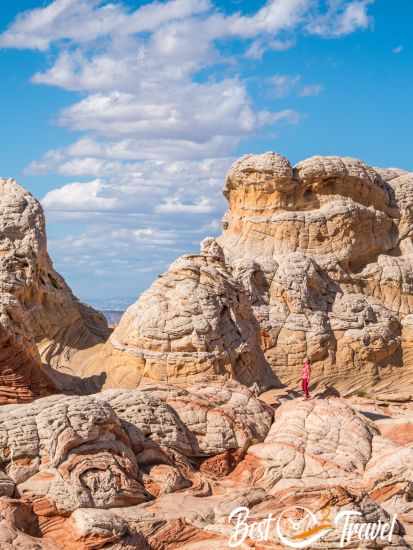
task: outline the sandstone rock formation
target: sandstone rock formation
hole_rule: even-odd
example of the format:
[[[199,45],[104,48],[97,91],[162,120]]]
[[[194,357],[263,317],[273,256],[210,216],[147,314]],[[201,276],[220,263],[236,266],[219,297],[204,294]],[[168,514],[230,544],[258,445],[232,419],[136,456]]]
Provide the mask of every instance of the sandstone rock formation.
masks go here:
[[[242,158],[230,169],[224,190],[230,206],[223,222],[224,234],[218,239],[204,239],[200,254],[180,257],[126,313],[108,340],[107,326],[99,314],[79,303],[53,268],[47,252],[43,213],[37,201],[12,180],[0,181],[0,279],[0,332],[2,339],[0,359],[0,549],[87,550],[215,550],[227,548],[235,528],[229,517],[236,507],[248,508],[250,529],[238,549],[280,550],[286,546],[272,530],[268,541],[257,541],[252,524],[269,516],[282,518],[286,510],[310,509],[322,524],[330,524],[339,511],[355,511],[365,530],[371,522],[389,522],[397,513],[392,540],[360,542],[355,539],[346,547],[402,550],[413,547],[413,388],[412,232],[413,176],[405,171],[375,169],[353,159],[315,157],[292,167],[287,159],[273,153]],[[313,361],[314,400],[297,399],[296,387],[305,355]],[[312,548],[341,549],[340,531],[331,528]],[[295,515],[284,520],[296,536]]]
[[[58,369],[67,365],[71,358],[78,350],[98,343],[108,336],[107,326],[102,316],[77,300],[73,295],[63,279],[55,271],[47,252],[44,215],[39,202],[12,179],[0,180],[0,340],[1,344],[0,363],[0,404],[29,401],[53,390],[54,385],[42,367],[42,363]]]
[[[373,542],[369,548],[410,548],[413,541],[411,496],[413,448],[393,442],[380,432],[380,422],[375,423],[342,399],[334,398],[305,401],[288,399],[276,412],[273,424],[271,410],[238,383],[226,385],[192,387],[188,390],[162,385],[149,385],[137,390],[109,390],[94,396],[49,396],[32,404],[3,406],[0,411],[0,456],[4,477],[14,489],[0,498],[0,541],[11,539],[10,548],[27,547],[87,550],[91,548],[190,550],[227,548],[234,527],[228,517],[235,508],[243,506],[250,510],[250,521],[263,520],[270,512],[275,517],[291,507],[304,506],[326,520],[344,509],[360,512],[360,523],[386,521],[396,512],[399,518],[391,542]],[[240,452],[234,468],[217,477],[212,469],[201,467],[226,451]],[[252,537],[246,537],[241,548],[284,548],[272,530],[271,539],[260,547]],[[326,534],[319,548],[340,549],[340,529]],[[353,541],[351,548],[368,548]]]
[[[3,528],[0,523],[0,536],[8,536],[8,529],[17,529],[25,534],[54,542],[58,548],[109,548],[108,543],[120,543],[119,548],[146,548],[146,542],[138,530],[122,518],[121,509],[135,510],[137,506],[158,496],[190,489],[190,494],[200,494],[211,491],[208,482],[203,486],[195,463],[225,452],[239,453],[239,461],[250,445],[263,441],[271,425],[273,414],[271,408],[258,400],[249,390],[234,382],[224,387],[195,386],[190,392],[171,386],[149,386],[136,390],[110,390],[94,396],[49,396],[26,405],[9,405],[0,407],[0,462],[2,473],[0,488],[0,516],[9,522]],[[13,536],[24,537],[22,533]]]
[[[230,206],[223,220],[224,233],[217,239],[204,239],[200,255],[188,255],[178,259],[126,313],[106,344],[77,356],[71,368],[85,377],[105,370],[108,387],[134,387],[145,379],[182,385],[233,378],[251,387],[255,383],[260,390],[284,385],[295,386],[299,379],[303,360],[307,355],[313,364],[313,381],[321,385],[334,386],[343,393],[367,391],[374,386],[376,392],[389,395],[413,381],[413,280],[411,276],[413,265],[412,230],[413,174],[395,169],[383,170],[370,167],[358,160],[338,157],[314,157],[292,166],[287,159],[275,153],[248,155],[235,162],[227,175],[224,192]]]
[[[116,413],[126,425],[126,432],[131,425],[139,428],[139,433],[150,434],[151,441],[162,448],[173,449],[188,457],[202,457],[216,455],[228,450],[246,449],[252,444],[263,440],[272,424],[273,410],[255,397],[247,388],[235,382],[228,382],[215,385],[199,384],[190,387],[190,391],[170,385],[162,384],[153,384],[145,385],[136,390],[106,390],[96,396],[109,402]],[[134,431],[129,437],[134,440]]]
[[[253,462],[259,461],[266,465],[262,474],[265,479],[264,483],[270,491],[280,479],[300,480],[305,484],[313,484],[315,478],[319,484],[326,480],[333,480],[344,485],[352,479],[356,479],[363,475],[367,464],[371,458],[372,442],[375,433],[364,418],[359,415],[344,402],[336,398],[308,401],[288,401],[277,410],[271,429],[263,443],[250,447],[248,453]]]

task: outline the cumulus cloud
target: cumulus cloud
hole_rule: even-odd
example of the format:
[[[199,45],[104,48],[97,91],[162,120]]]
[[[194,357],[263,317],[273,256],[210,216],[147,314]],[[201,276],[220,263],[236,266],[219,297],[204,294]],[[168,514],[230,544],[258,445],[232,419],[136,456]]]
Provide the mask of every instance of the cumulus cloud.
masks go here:
[[[161,224],[166,214],[206,214],[222,215],[224,206],[221,196],[222,188],[222,176],[230,166],[233,158],[211,159],[204,159],[200,161],[153,161],[110,163],[109,168],[106,162],[95,158],[86,158],[87,166],[99,167],[94,175],[98,178],[85,182],[70,183],[47,193],[41,202],[49,214],[55,212],[71,214],[77,212],[76,220],[88,221],[90,211],[104,215],[118,212],[122,223],[124,212],[149,216],[154,224]],[[76,163],[73,170],[76,176],[80,170]],[[72,166],[68,160],[58,166]],[[85,169],[84,177],[89,173]],[[74,162],[79,163],[77,157]]]
[[[104,159],[116,161],[123,160],[199,160],[207,158],[224,158],[230,156],[240,140],[240,136],[222,136],[216,135],[203,142],[195,142],[190,140],[169,138],[152,140],[129,138],[111,141],[88,137],[81,138],[63,150],[49,150],[42,159],[32,162],[25,171],[29,174],[45,174],[51,172],[55,172],[68,175],[61,171],[73,158],[81,159],[86,157]],[[95,171],[91,172],[86,175],[93,175]],[[295,118],[290,113],[290,119]]]
[[[66,223],[65,237],[50,239],[50,250],[60,269],[70,272],[71,278],[78,272],[78,287],[86,297],[95,296],[86,290],[91,274],[99,277],[96,285],[104,285],[106,276],[111,283],[111,294],[117,296],[114,289],[119,283],[133,293],[143,289],[179,255],[199,249],[199,243],[204,236],[218,233],[225,205],[222,199],[222,177],[233,159],[205,159],[201,161],[177,161],[173,162],[147,161],[121,165],[118,172],[104,178],[65,185],[46,194],[42,201],[49,222]]]
[[[94,94],[66,109],[61,114],[59,123],[76,130],[91,131],[106,137],[131,136],[149,139],[160,139],[165,138],[188,139],[199,143],[213,138],[219,130],[223,135],[231,136],[249,133],[260,125],[260,114],[252,109],[245,87],[238,80],[225,80],[221,82],[206,85],[195,83],[165,89],[160,86],[148,92],[131,94],[118,92],[107,94]],[[214,109],[210,109],[210,104],[214,104]]]
[[[252,37],[260,33],[276,33],[283,29],[291,28],[298,24],[311,4],[313,0],[270,0],[257,12],[251,16],[245,16],[238,14],[227,16],[213,10],[209,0],[170,0],[164,3],[153,2],[130,12],[121,4],[106,3],[99,0],[56,0],[44,8],[39,8],[21,13],[5,32],[0,37],[0,45],[4,47],[46,49],[54,42],[68,40],[78,43],[86,43],[108,35],[128,35],[146,32],[151,32],[172,21],[178,21],[207,12],[214,14],[205,21],[204,29],[211,38],[230,36]]]
[[[59,258],[60,268],[71,273],[71,278],[75,280],[79,279],[79,289],[84,298],[89,299],[98,295],[100,284],[109,291],[103,294],[108,298],[131,296],[130,304],[136,299],[137,292],[148,286],[157,275],[163,272],[176,256],[185,252],[189,246],[185,231],[181,230],[177,232],[167,228],[157,228],[133,219],[134,227],[118,227],[108,224],[104,219],[99,223],[91,223],[86,231],[74,232],[58,239],[49,239],[49,249],[54,257]],[[95,286],[89,285],[92,279]]]
[[[371,18],[368,12],[368,7],[376,0],[355,0],[348,2],[344,2],[341,0],[328,0],[328,10],[323,14],[318,14],[311,19],[306,28],[310,33],[326,37],[339,37],[347,35],[359,30],[368,28],[371,22]]]
[[[102,195],[103,187],[102,181],[98,179],[89,182],[79,183],[73,183],[65,185],[58,189],[53,190],[47,193],[42,202],[44,207],[51,210],[85,211],[86,212],[95,210],[102,211],[115,209],[119,206],[116,198],[106,197]]]
[[[120,4],[105,3],[99,0],[56,0],[44,8],[38,8],[21,13],[4,33],[0,37],[0,47],[29,48],[45,50],[54,42],[66,39],[79,43],[86,43],[103,36],[114,34],[131,34],[139,32],[150,31],[169,21],[201,13],[209,9],[210,5],[208,0],[171,0],[164,4],[156,2],[144,6],[130,13]]]
[[[242,12],[226,13],[219,10],[211,0],[178,0],[150,1],[134,10],[121,0],[54,0],[45,6],[20,13],[0,36],[0,47],[46,51],[45,68],[33,75],[31,82],[77,92],[72,104],[57,114],[58,123],[78,134],[71,145],[49,151],[26,167],[30,174],[54,173],[70,179],[70,183],[48,192],[42,200],[50,219],[71,222],[73,231],[62,239],[51,239],[51,249],[63,267],[73,270],[74,263],[100,274],[108,272],[106,265],[119,266],[128,266],[129,271],[148,269],[148,263],[159,268],[178,254],[196,248],[200,239],[212,231],[216,233],[225,207],[221,192],[223,178],[241,141],[268,128],[272,133],[283,125],[300,123],[301,114],[290,108],[259,108],[248,91],[247,74],[241,77],[238,63],[261,59],[266,51],[280,52],[294,47],[300,33],[310,33],[325,37],[338,37],[369,26],[368,0],[268,0],[247,15]],[[321,84],[304,84],[300,76],[277,74],[270,83],[274,98],[285,98],[290,94],[306,96],[317,95],[322,90]],[[222,45],[236,39],[242,46],[239,56],[228,59]]]
[[[398,54],[402,52],[404,48],[402,45],[400,45],[392,49],[392,51],[394,54]]]

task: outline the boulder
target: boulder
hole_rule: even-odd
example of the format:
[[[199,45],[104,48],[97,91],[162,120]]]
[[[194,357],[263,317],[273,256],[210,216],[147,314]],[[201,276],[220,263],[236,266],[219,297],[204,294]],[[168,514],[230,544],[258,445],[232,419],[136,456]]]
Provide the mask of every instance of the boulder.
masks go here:
[[[145,452],[146,439],[164,449],[173,449],[187,457],[202,457],[213,456],[231,450],[241,450],[246,451],[249,446],[264,440],[270,428],[273,417],[272,409],[254,396],[252,392],[245,387],[233,381],[213,385],[203,384],[195,385],[185,389],[165,384],[147,384],[136,390],[107,390],[99,394],[98,398],[109,403],[122,422],[123,426],[128,433],[138,457],[140,452]]]

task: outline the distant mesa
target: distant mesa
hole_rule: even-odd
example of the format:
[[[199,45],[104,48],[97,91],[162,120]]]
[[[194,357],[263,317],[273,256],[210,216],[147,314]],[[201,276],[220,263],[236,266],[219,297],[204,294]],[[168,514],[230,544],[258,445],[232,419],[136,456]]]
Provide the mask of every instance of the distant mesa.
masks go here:
[[[119,323],[121,319],[124,312],[124,310],[110,310],[102,309],[101,312],[105,317],[109,327],[116,327]]]

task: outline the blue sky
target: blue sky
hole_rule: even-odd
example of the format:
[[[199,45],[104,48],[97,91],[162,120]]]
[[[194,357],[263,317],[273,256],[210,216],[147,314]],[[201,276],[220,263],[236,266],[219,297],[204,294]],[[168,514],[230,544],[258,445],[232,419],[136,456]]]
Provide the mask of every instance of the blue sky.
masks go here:
[[[411,149],[413,62],[413,3],[403,0],[270,0],[266,1],[212,0],[172,0],[161,2],[78,0],[23,0],[0,7],[0,58],[2,73],[0,92],[1,135],[0,176],[13,176],[43,202],[48,222],[49,250],[57,268],[82,300],[135,299],[177,255],[197,250],[200,239],[219,231],[219,221],[226,207],[221,190],[226,169],[238,154],[276,150],[294,162],[315,154],[355,156],[373,165],[413,168]]]

